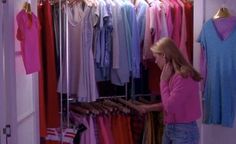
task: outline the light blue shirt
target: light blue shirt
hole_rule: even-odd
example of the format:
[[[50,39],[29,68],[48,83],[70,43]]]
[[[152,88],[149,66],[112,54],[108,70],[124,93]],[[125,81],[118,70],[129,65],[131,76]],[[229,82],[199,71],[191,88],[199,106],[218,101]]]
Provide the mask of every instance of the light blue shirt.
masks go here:
[[[206,54],[206,60],[207,70],[204,91],[203,95],[205,99],[204,104],[204,122],[208,124],[217,124],[229,127],[233,127],[234,118],[235,116],[236,94],[236,55],[236,26],[230,34],[228,38],[224,40],[221,39],[216,28],[212,19],[209,19],[204,25],[198,40],[201,44]]]

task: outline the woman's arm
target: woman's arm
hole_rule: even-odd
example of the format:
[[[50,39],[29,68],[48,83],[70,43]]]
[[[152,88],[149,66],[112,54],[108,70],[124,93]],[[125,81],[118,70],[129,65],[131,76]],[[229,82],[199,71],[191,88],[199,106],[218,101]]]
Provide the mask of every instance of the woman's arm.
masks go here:
[[[144,113],[150,112],[153,111],[162,111],[163,110],[163,106],[162,103],[157,103],[153,104],[148,104],[140,105],[138,106],[139,112]]]

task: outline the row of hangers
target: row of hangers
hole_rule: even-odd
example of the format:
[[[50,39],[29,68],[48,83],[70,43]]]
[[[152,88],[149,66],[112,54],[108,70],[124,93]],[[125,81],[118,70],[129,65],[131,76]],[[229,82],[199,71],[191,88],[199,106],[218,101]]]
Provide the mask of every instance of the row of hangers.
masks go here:
[[[138,109],[137,105],[149,103],[151,103],[143,98],[139,98],[139,100],[130,100],[128,101],[121,98],[107,98],[109,99],[105,99],[94,102],[81,102],[73,104],[70,104],[70,110],[74,112],[78,113],[81,115],[86,115],[91,114],[96,115],[103,114],[118,113],[129,114],[131,110],[139,111],[139,107]]]

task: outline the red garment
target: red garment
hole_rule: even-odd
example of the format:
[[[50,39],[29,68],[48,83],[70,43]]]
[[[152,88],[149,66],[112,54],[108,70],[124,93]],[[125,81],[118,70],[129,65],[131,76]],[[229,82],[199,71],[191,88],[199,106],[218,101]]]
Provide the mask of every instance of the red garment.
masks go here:
[[[186,23],[187,29],[187,51],[188,57],[190,62],[193,63],[193,4],[189,2],[184,2],[185,8]]]
[[[126,127],[127,135],[127,142],[130,144],[135,144],[133,142],[133,138],[131,128],[130,120],[130,116],[126,115],[128,116],[123,116],[125,123],[124,127],[125,126]]]
[[[39,54],[41,66],[39,73],[39,109],[40,125],[40,137],[46,137],[47,135],[46,124],[46,120],[45,101],[44,84],[44,75],[43,60],[43,56],[42,49],[43,51],[42,44],[42,39],[41,30],[39,33]],[[42,16],[42,14],[38,12],[38,16]]]
[[[112,126],[112,132],[114,140],[114,143],[117,144],[126,144],[123,136],[123,132],[124,132],[122,124],[123,124],[122,121],[122,119],[120,115],[114,115],[116,116],[112,116],[112,123],[111,128]]]
[[[155,64],[154,60],[148,60],[147,63],[148,73],[149,89],[153,95],[160,95],[160,79],[161,71],[159,67]]]
[[[131,128],[133,139],[133,143],[136,144],[140,143],[142,140],[143,132],[144,128],[144,124],[145,120],[143,116],[139,115],[141,114],[139,113],[138,112],[134,110],[131,114],[132,114],[131,117],[131,121],[130,119],[131,123],[130,121]]]
[[[39,18],[42,28],[41,34],[42,36],[42,49],[43,61],[42,66],[43,64],[43,70],[41,75],[40,76],[40,81],[44,83],[44,87],[41,89],[40,87],[40,94],[45,95],[46,105],[45,110],[46,108],[46,124],[47,128],[55,128],[60,127],[59,106],[59,98],[56,91],[57,83],[56,74],[55,55],[54,38],[52,20],[51,7],[49,1],[50,0],[46,0],[43,4],[38,6],[38,14]],[[43,111],[43,108],[40,110]]]

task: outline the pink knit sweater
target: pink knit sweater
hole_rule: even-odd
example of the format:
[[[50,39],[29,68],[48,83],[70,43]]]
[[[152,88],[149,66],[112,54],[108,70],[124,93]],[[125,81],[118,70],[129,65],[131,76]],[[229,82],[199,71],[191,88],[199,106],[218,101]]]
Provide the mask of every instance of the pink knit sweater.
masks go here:
[[[194,121],[201,117],[201,112],[200,104],[199,87],[199,83],[195,81],[190,77],[186,78],[184,78],[179,74],[174,74],[169,81],[161,81],[161,91],[162,101],[164,109],[164,121],[166,124],[171,123],[184,123]]]

